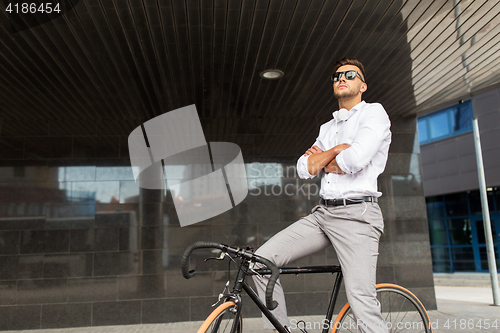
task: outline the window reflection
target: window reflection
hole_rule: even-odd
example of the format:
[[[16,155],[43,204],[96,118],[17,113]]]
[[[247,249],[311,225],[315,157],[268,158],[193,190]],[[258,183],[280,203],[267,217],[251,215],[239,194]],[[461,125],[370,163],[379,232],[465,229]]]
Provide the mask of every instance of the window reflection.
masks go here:
[[[0,187],[0,217],[35,217],[54,218],[88,216],[93,216],[96,211],[96,203],[112,204],[125,203],[132,198],[138,199],[139,195],[139,189],[133,180],[131,168],[127,166],[106,167],[86,166],[68,166],[54,167],[40,166],[26,167],[24,173],[15,172],[18,168],[14,166],[3,168]],[[55,181],[47,181],[51,178]]]
[[[452,245],[468,245],[472,244],[472,239],[470,219],[464,218],[460,218],[458,219],[449,219],[448,225],[450,237],[450,241]]]
[[[471,214],[476,215],[482,215],[482,207],[480,194],[479,190],[469,191],[469,195]],[[493,191],[487,191],[488,205],[489,210],[492,211],[494,210],[494,198]]]
[[[261,187],[277,185],[277,186],[281,186],[284,174],[283,165],[276,163],[251,163],[246,165],[248,184],[248,189],[253,190]]]
[[[448,113],[446,112],[443,112],[436,114],[429,118],[430,132],[431,138],[435,138],[435,139],[443,137],[449,134],[449,129],[450,125],[449,124]]]
[[[451,270],[450,259],[450,255],[448,247],[441,247],[439,248],[434,248],[432,251],[433,272],[448,272]]]
[[[419,142],[425,142],[429,141],[429,136],[427,124],[427,120],[425,118],[422,118],[418,119],[418,128]]]
[[[486,239],[484,227],[484,221],[482,220],[477,220],[476,222],[476,226],[478,242],[479,245],[485,245],[486,243]],[[498,234],[496,230],[496,225],[494,221],[490,221],[490,226],[492,234],[493,243],[496,244],[497,242],[497,236]]]
[[[445,222],[445,220],[441,219],[431,219],[433,220],[429,220],[429,225],[430,239],[431,245],[448,245],[447,232]]]
[[[472,109],[471,102],[466,102],[468,103],[459,104],[456,108],[451,110],[452,116],[451,118],[452,122],[452,127],[454,132],[460,132],[466,130],[470,130],[472,122]]]
[[[473,119],[472,105],[471,101],[467,101],[467,102],[459,104],[437,112],[423,116],[418,119],[418,131],[420,144],[424,144],[465,132],[472,131],[472,117]]]
[[[473,251],[473,247],[463,247],[455,248],[451,247],[451,255],[453,262],[454,269],[457,271],[475,271],[475,263]]]
[[[445,211],[445,205],[442,196],[437,196],[435,197],[430,197],[426,198],[426,202],[428,218],[430,219],[432,218],[436,218],[445,217],[446,212]]]
[[[487,270],[485,255],[481,254],[486,245],[479,190],[425,198],[429,223],[429,232],[434,271],[439,272],[472,271],[482,271]],[[500,226],[498,215],[494,213],[498,205],[498,190],[495,186],[487,190],[489,204],[493,241],[496,255],[500,254],[499,247]],[[449,253],[449,265],[445,261],[446,253]]]
[[[70,166],[68,167],[58,167],[57,169],[58,177],[58,181],[62,182],[67,181],[95,181],[96,166]]]
[[[468,202],[467,195],[466,191],[461,193],[448,194],[443,197],[445,198],[446,214],[449,216],[463,216],[469,214],[467,202]]]
[[[480,249],[479,247],[480,255],[481,269],[485,271],[489,271],[489,265],[487,255],[487,251],[486,247],[481,247]],[[500,270],[500,264],[499,255],[498,251],[495,251],[495,261],[497,266],[497,270]]]

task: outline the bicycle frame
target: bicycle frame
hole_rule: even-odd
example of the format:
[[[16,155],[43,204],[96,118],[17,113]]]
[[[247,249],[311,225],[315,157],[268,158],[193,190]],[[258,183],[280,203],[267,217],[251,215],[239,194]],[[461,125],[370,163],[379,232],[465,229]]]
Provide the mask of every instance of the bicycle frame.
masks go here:
[[[228,324],[232,321],[230,333],[235,333],[239,329],[241,333],[242,327],[238,325],[242,322],[242,303],[241,292],[245,291],[260,310],[280,333],[289,333],[287,329],[283,326],[271,312],[279,305],[273,298],[273,289],[280,274],[333,273],[337,273],[325,320],[323,324],[323,333],[328,333],[331,328],[343,327],[344,322],[353,322],[354,318],[349,303],[344,306],[334,322],[332,323],[333,314],[343,276],[340,266],[328,266],[292,267],[279,268],[267,259],[253,253],[251,248],[244,249],[218,243],[199,241],[189,246],[185,251],[181,261],[181,271],[184,278],[189,279],[196,275],[196,270],[189,270],[189,258],[192,252],[197,249],[217,249],[222,251],[218,257],[212,257],[204,260],[214,259],[223,260],[227,255],[238,265],[236,280],[232,291],[219,295],[219,302],[223,299],[223,303],[205,320],[199,331],[205,332],[207,328],[212,327],[212,332],[218,331],[220,325],[224,324],[224,328],[229,328]],[[385,319],[389,318],[392,326],[392,319],[391,314],[397,314],[395,319],[400,319],[399,324],[405,318],[406,314],[415,312],[412,318],[417,318],[426,332],[432,333],[429,316],[422,303],[413,293],[403,287],[391,284],[377,284],[376,288],[381,296],[381,300],[386,299],[391,295],[396,295],[403,302],[408,302],[410,309],[404,309],[405,314],[400,318],[398,312],[403,309],[399,304],[397,310],[393,311],[392,307],[395,303],[389,301]],[[271,275],[265,289],[265,302],[259,298],[257,294],[244,280],[250,275]],[[233,313],[236,317],[231,316],[225,320],[226,311]],[[256,262],[266,269],[253,269]],[[233,259],[238,257],[239,263]],[[230,285],[228,281],[225,289]]]
[[[258,269],[252,272],[248,272],[249,262],[244,259],[241,266],[239,269],[238,273],[232,294],[239,296],[242,290],[244,290],[260,310],[280,333],[289,333],[265,305],[254,290],[249,286],[245,280],[246,276],[259,275],[268,275],[272,272],[268,269]],[[343,278],[342,272],[340,266],[310,266],[312,267],[296,268],[280,268],[280,274],[307,274],[312,273],[337,273],[333,289],[330,300],[325,319],[325,322],[331,323],[332,318],[341,283]],[[236,333],[236,321],[235,321],[231,330],[231,333]],[[328,333],[331,327],[324,327],[322,333]],[[237,316],[239,316],[241,312],[241,306],[238,306],[238,310]]]

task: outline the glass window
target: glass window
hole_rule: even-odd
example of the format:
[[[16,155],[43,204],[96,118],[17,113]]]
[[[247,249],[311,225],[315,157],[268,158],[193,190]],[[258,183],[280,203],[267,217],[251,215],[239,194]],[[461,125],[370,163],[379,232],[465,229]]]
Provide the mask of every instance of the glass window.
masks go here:
[[[426,115],[418,119],[418,126],[419,140],[420,144],[423,144],[472,130],[472,122],[473,114],[471,101],[465,102],[431,114]]]
[[[482,245],[486,244],[486,238],[485,234],[484,221],[482,220],[477,220],[476,223],[476,227],[478,240],[478,244]],[[494,221],[490,220],[490,225],[492,234],[493,242],[495,245],[497,242],[497,233],[495,229],[495,225]]]
[[[432,247],[431,250],[433,269],[434,272],[445,272],[449,273],[451,271],[450,262],[450,258],[449,251],[448,247]]]
[[[490,211],[494,209],[495,209],[497,213],[500,213],[500,188],[496,187],[492,190],[494,190],[494,197],[496,206],[493,208],[494,207],[490,207]]]
[[[446,225],[445,226],[446,221],[443,219],[429,219],[429,224],[430,240],[431,246],[438,245],[448,245]]]
[[[435,197],[430,197],[426,198],[426,205],[428,217],[428,219],[445,217],[445,206],[443,198],[443,196],[433,196]]]
[[[460,218],[458,219],[449,219],[448,227],[449,231],[450,241],[452,245],[472,245],[472,236],[470,223],[470,219],[466,218]]]
[[[451,247],[451,255],[453,263],[454,271],[475,271],[475,263],[474,258],[473,251],[472,247]]]
[[[446,209],[446,213],[448,217],[464,216],[468,216],[469,214],[467,202],[468,202],[467,193],[464,192],[460,193],[449,194],[444,196]]]
[[[450,135],[449,134],[449,126],[450,128],[448,113],[446,112],[441,112],[431,116],[429,119],[430,129],[430,135],[432,139],[436,139]]]
[[[452,127],[454,132],[461,132],[466,130],[470,130],[472,127],[472,109],[471,102],[459,104],[456,108],[452,110]]]
[[[427,119],[425,118],[421,118],[419,119],[418,120],[418,129],[419,141],[422,142],[427,142],[429,139],[428,128],[427,123]]]
[[[469,198],[471,214],[474,215],[482,215],[482,206],[481,201],[480,194],[479,190],[469,191]],[[494,206],[493,191],[487,191],[488,204],[488,208],[490,212],[494,211]]]
[[[489,268],[487,255],[487,251],[486,247],[480,247],[479,249],[481,265],[481,269],[487,271],[489,271]],[[497,268],[497,270],[500,270],[500,264],[499,260],[498,251],[495,251],[495,256]]]

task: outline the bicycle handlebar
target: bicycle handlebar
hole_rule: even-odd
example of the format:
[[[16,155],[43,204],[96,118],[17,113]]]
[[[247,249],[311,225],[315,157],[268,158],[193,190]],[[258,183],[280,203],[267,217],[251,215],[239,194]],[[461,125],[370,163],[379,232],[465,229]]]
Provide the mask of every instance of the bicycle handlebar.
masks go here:
[[[196,275],[196,270],[189,270],[188,264],[190,255],[194,250],[204,248],[212,248],[219,249],[225,252],[257,262],[261,263],[268,267],[271,271],[271,276],[266,288],[266,305],[269,310],[275,309],[278,305],[278,303],[272,299],[273,291],[276,282],[280,272],[276,266],[268,260],[243,249],[239,248],[234,248],[223,244],[212,242],[199,241],[186,248],[181,261],[181,269],[183,277],[187,279],[191,278]]]
[[[225,252],[224,245],[219,243],[199,241],[190,245],[185,251],[182,258],[181,263],[181,269],[183,277],[187,279],[191,278],[196,275],[196,270],[189,271],[188,265],[188,261],[191,254],[194,250],[204,248],[215,248],[221,250]]]

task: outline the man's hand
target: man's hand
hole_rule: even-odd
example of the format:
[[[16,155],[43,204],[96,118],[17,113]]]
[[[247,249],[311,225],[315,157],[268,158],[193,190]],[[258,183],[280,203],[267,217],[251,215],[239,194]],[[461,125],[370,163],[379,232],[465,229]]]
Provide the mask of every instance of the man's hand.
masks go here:
[[[323,152],[318,146],[314,145],[314,146],[308,149],[304,154],[304,156],[307,156],[313,154],[321,153]]]
[[[326,172],[331,172],[340,174],[344,173],[338,166],[335,159],[338,154],[342,151],[350,147],[350,145],[346,144],[341,144],[323,152],[318,146],[314,146],[310,148],[305,152],[304,156],[309,156],[307,163],[308,172],[312,175],[317,175],[322,169]]]

